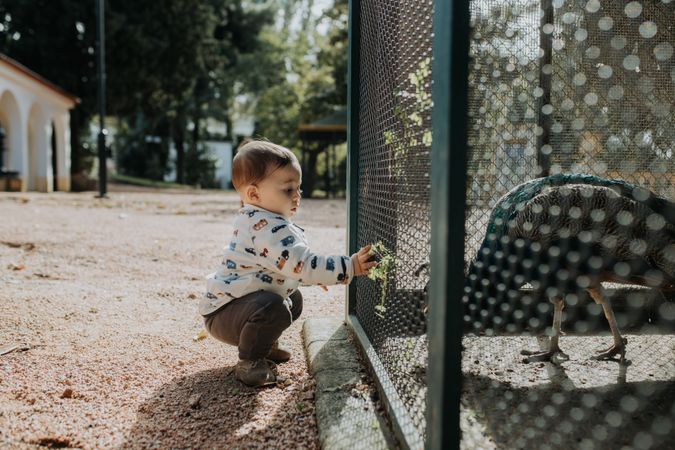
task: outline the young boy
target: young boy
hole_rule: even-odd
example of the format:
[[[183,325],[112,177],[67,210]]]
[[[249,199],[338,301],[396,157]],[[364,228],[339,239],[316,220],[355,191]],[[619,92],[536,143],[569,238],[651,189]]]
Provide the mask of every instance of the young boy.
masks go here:
[[[238,346],[240,359],[234,371],[238,379],[249,386],[260,386],[275,383],[276,377],[268,360],[282,362],[290,359],[290,353],[278,346],[278,338],[301,314],[304,299],[298,288],[299,284],[312,285],[348,284],[354,276],[364,275],[378,263],[368,261],[370,245],[362,248],[352,256],[316,254],[310,249],[302,229],[289,220],[299,209],[301,194],[301,168],[295,155],[289,149],[264,141],[248,141],[241,145],[233,161],[233,185],[241,197],[242,207],[234,222],[233,237],[225,250],[222,262],[216,271],[208,277],[206,297],[199,304],[199,312],[204,316],[206,328],[213,337],[226,343]]]

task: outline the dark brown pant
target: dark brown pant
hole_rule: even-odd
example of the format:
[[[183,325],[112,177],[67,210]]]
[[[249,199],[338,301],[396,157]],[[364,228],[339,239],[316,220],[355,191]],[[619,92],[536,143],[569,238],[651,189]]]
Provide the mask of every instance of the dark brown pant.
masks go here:
[[[214,312],[204,317],[206,329],[215,338],[226,343],[238,346],[240,359],[253,360],[263,358],[267,355],[273,344],[280,336],[285,329],[300,316],[303,306],[303,296],[298,290],[289,297],[293,304],[290,310],[280,295],[266,291],[258,291],[233,300]]]

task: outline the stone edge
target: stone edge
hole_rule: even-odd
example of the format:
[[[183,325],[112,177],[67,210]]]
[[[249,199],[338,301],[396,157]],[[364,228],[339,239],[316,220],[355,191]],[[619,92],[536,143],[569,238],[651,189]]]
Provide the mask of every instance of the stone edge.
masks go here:
[[[388,428],[385,420],[378,414],[371,398],[353,389],[354,384],[360,383],[366,370],[359,357],[353,341],[352,334],[343,319],[335,317],[318,317],[305,320],[302,331],[309,373],[316,379],[315,403],[320,445],[323,450],[349,450],[361,448],[376,449],[397,448],[393,434]]]

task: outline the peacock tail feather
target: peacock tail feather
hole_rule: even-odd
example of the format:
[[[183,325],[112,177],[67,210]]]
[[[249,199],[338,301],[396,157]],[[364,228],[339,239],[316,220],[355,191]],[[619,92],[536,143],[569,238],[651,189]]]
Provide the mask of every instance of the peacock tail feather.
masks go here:
[[[620,179],[607,179],[595,175],[575,173],[569,174],[557,174],[528,181],[515,187],[501,198],[492,210],[488,223],[486,238],[496,239],[508,233],[509,222],[513,219],[527,202],[539,194],[544,188],[575,184],[582,184],[609,187],[618,190],[622,196],[635,197],[635,192],[647,191],[639,186]],[[669,223],[675,220],[675,207],[673,203],[650,192],[645,199],[649,206],[655,211],[663,215]]]

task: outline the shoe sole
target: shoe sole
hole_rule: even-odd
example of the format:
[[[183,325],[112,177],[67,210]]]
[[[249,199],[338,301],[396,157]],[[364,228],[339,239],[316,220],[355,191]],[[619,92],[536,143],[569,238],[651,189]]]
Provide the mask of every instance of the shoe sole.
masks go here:
[[[258,383],[255,383],[251,384],[243,380],[239,375],[239,374],[235,373],[235,378],[243,384],[250,387],[260,387],[272,385],[277,383],[277,381],[276,376],[273,380],[269,380]]]
[[[272,381],[266,381],[259,384],[249,384],[242,380],[238,378],[239,381],[243,384],[249,387],[255,387],[253,388],[262,387],[273,385],[275,385],[277,383],[276,379]]]
[[[269,357],[264,358],[269,361],[277,364],[287,362],[292,358],[282,359],[273,359]]]

